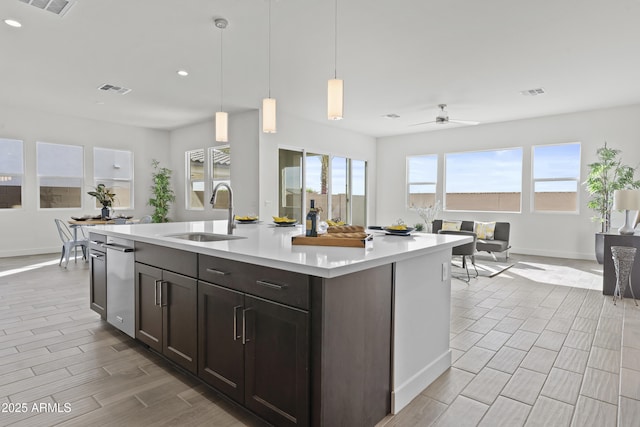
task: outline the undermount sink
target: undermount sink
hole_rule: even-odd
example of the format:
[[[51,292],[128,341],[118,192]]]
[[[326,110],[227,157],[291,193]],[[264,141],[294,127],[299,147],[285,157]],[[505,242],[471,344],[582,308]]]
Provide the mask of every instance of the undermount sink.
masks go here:
[[[210,233],[202,232],[192,232],[188,233],[173,234],[165,235],[165,237],[169,237],[187,240],[199,242],[205,242],[222,241],[229,240],[244,239],[245,237],[231,235]]]

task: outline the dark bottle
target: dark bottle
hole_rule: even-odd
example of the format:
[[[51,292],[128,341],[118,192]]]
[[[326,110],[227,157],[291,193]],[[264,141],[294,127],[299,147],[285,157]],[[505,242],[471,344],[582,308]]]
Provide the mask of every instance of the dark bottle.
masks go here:
[[[310,201],[310,209],[306,217],[306,236],[313,237],[317,237],[317,231],[318,213],[315,207],[315,202],[312,198]]]

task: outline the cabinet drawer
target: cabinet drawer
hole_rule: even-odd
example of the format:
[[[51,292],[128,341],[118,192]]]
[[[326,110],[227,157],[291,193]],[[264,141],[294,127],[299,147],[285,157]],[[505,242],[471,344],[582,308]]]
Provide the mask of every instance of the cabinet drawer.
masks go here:
[[[240,273],[246,264],[239,262],[211,256],[203,255],[199,254],[198,278],[207,282],[227,287],[233,289],[242,291],[241,278]]]
[[[197,277],[197,267],[198,261],[197,254],[191,252],[140,242],[136,242],[135,261],[157,267],[192,277]]]
[[[250,264],[245,264],[245,268],[241,271],[244,287],[244,291],[249,294],[255,295],[270,300],[306,310],[309,310],[309,277],[304,274],[289,271],[258,266]]]
[[[309,279],[307,275],[230,260],[204,255],[199,255],[199,279],[207,282],[226,287],[284,304],[307,310],[309,309]]]
[[[93,233],[89,233],[89,248],[92,250],[96,251],[105,252],[105,248],[101,245],[106,242],[106,236],[101,234]]]

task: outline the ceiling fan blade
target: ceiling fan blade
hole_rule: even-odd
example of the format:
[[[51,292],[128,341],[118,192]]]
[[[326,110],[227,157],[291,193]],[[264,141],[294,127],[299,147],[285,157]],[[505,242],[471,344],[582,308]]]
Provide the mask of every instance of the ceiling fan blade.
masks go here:
[[[472,121],[460,120],[449,119],[448,122],[452,123],[470,125],[477,125],[481,122],[476,121]]]
[[[416,126],[429,124],[434,123],[436,123],[436,121],[427,121],[429,122],[425,122],[417,123],[409,125],[410,126]]]

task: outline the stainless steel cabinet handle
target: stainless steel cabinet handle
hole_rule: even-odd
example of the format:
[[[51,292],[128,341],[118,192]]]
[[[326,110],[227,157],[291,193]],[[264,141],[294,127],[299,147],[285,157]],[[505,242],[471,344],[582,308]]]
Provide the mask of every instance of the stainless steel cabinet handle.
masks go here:
[[[242,336],[238,335],[237,320],[237,310],[243,306],[239,305],[234,307],[233,312],[233,336],[234,334],[233,340],[235,341],[239,338]]]
[[[231,273],[211,268],[207,268],[206,271],[213,274],[220,275],[228,275]]]
[[[247,337],[247,318],[246,314],[247,312],[252,310],[251,308],[247,308],[242,310],[242,343],[244,346],[247,342],[251,341]]]
[[[100,261],[103,257],[104,259],[104,255],[97,255],[99,254],[90,253],[90,257],[96,259],[100,259]]]
[[[281,285],[265,281],[259,280],[257,280],[256,283],[263,286],[278,290],[282,290],[282,289],[286,288],[286,285]]]
[[[167,290],[168,281],[161,281],[160,283],[161,287],[160,298],[161,306],[163,307],[168,305],[167,299],[168,299],[166,294],[168,293]]]
[[[158,300],[158,296],[159,292],[158,291],[158,286],[160,282],[161,284],[161,280],[155,280],[154,293],[154,303],[156,306],[160,305],[160,302]],[[160,292],[161,294],[161,291]]]

